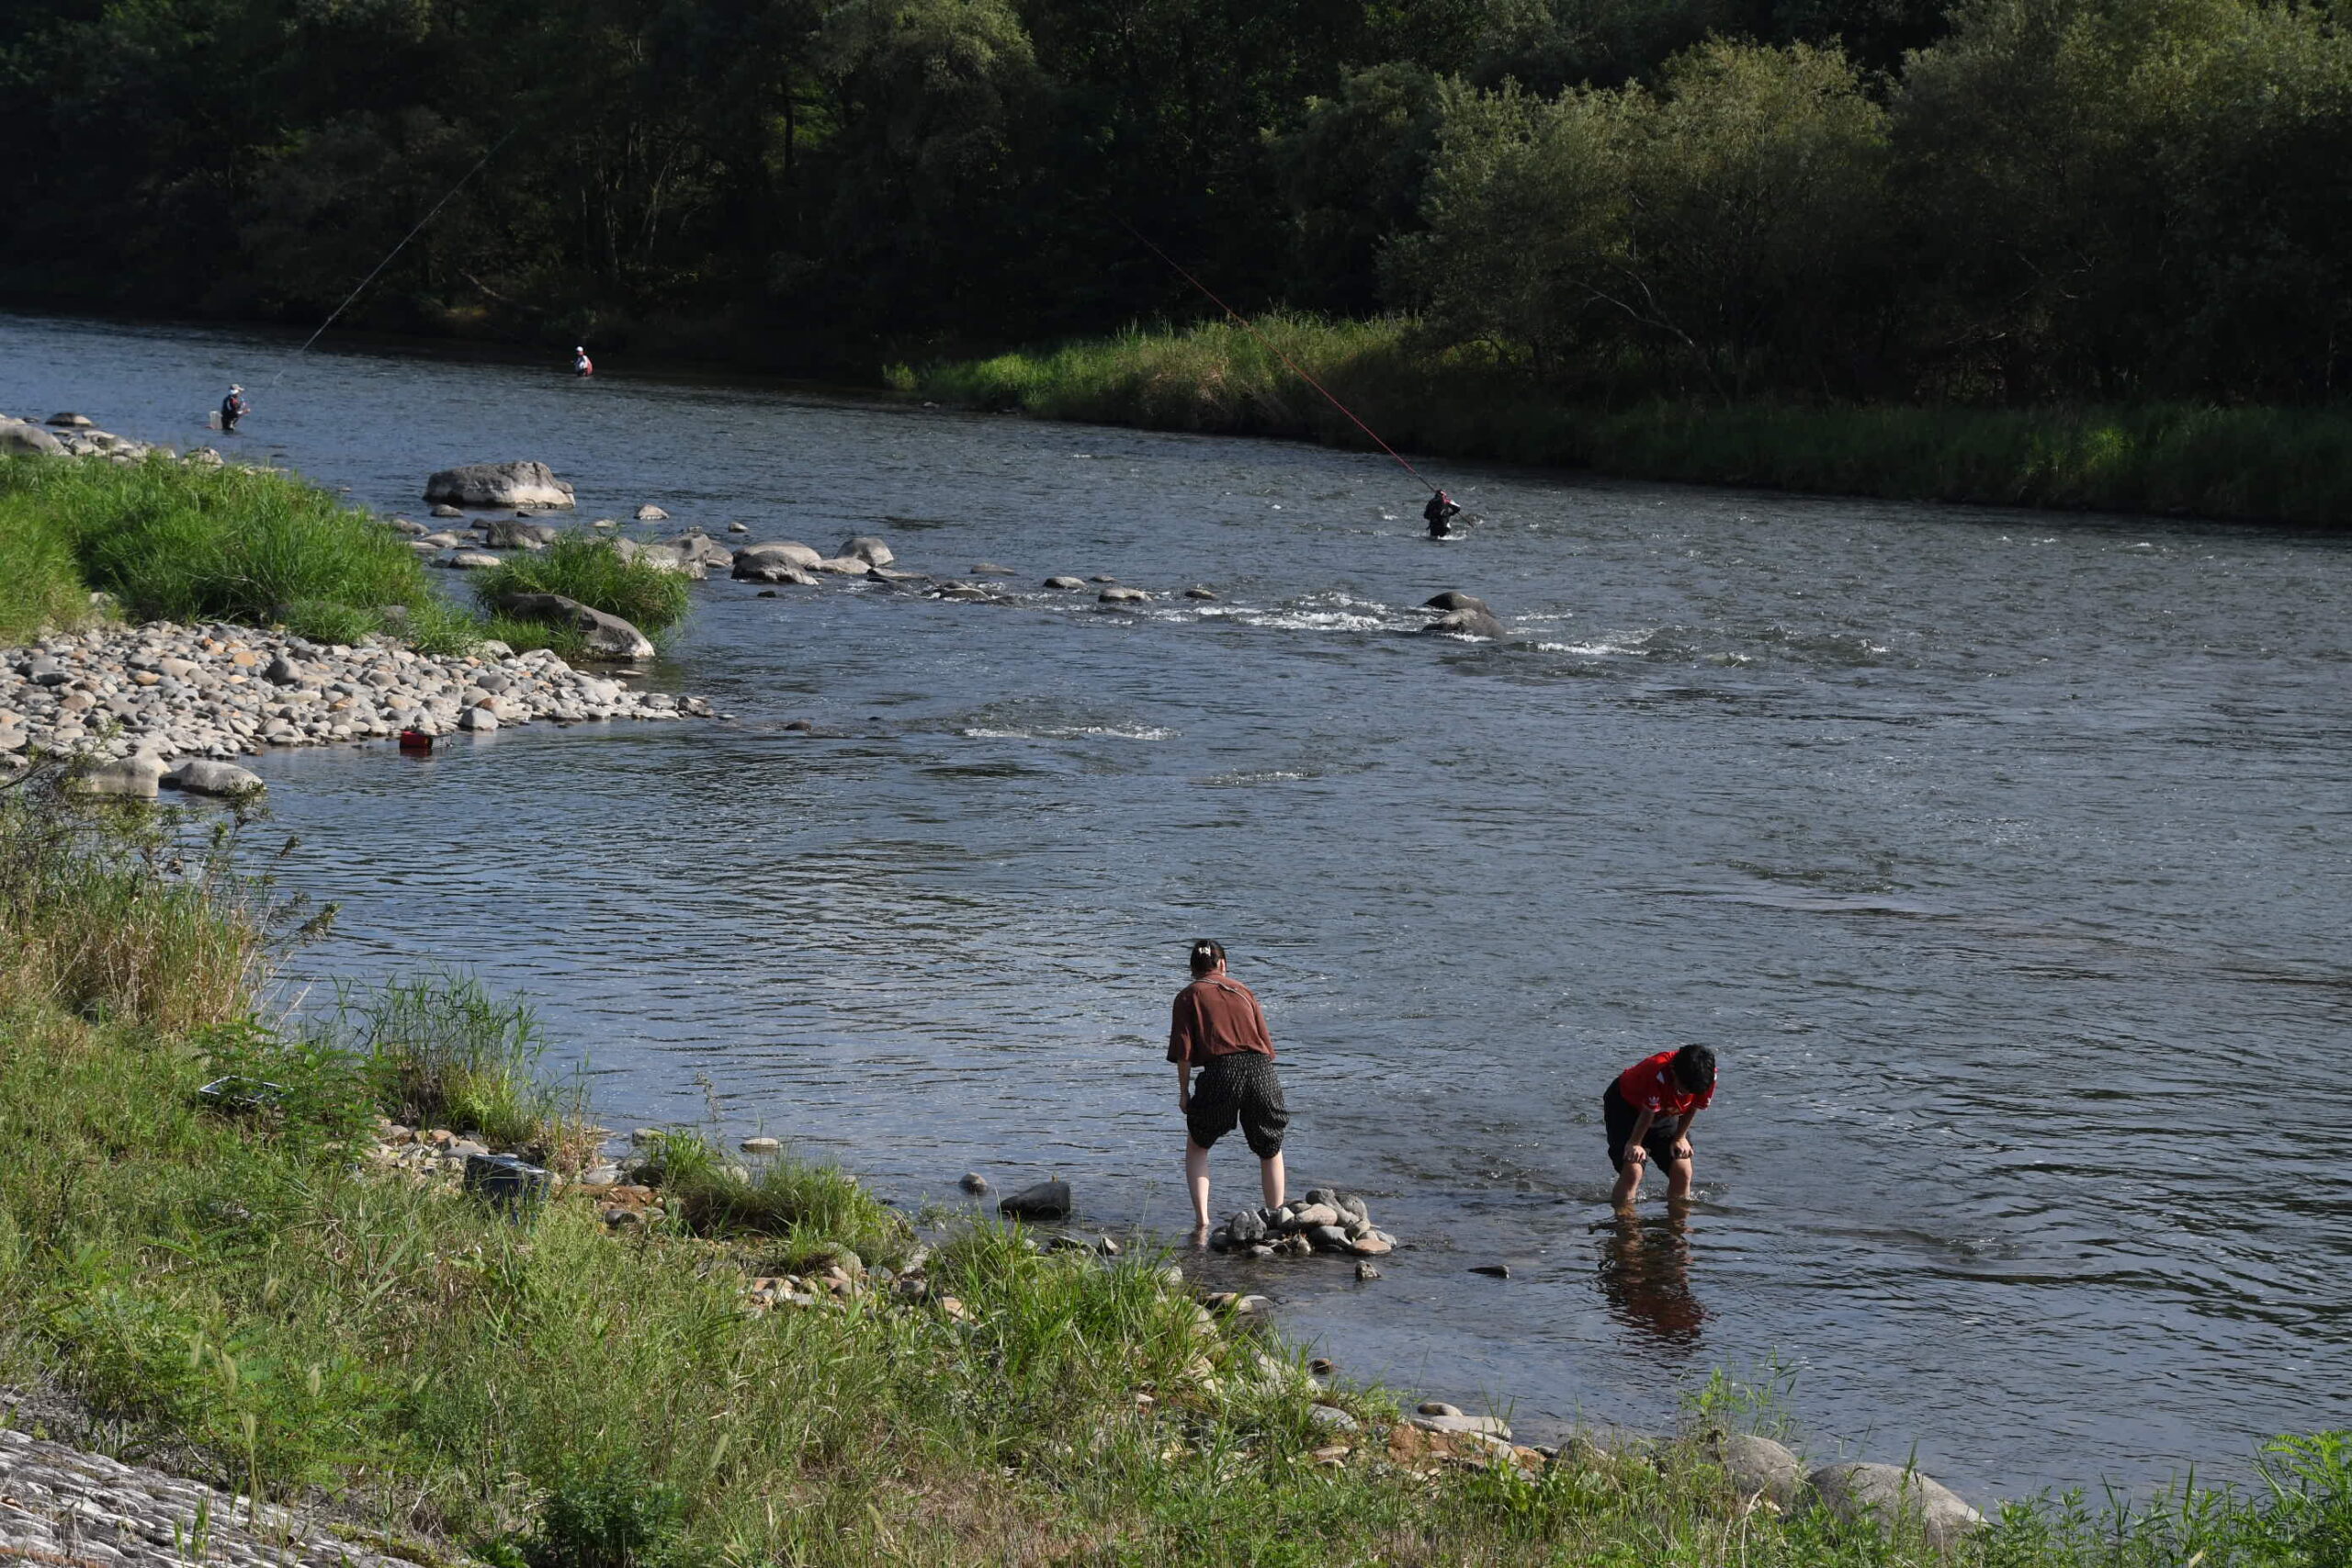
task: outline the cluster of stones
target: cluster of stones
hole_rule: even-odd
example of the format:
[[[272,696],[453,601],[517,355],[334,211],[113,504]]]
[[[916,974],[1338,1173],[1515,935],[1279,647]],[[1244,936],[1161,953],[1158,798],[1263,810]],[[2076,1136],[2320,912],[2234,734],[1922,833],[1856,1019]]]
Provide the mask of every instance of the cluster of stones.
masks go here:
[[[1308,1189],[1302,1200],[1275,1208],[1253,1208],[1239,1210],[1210,1235],[1210,1247],[1255,1258],[1302,1257],[1317,1252],[1345,1254],[1364,1258],[1386,1255],[1396,1246],[1395,1238],[1374,1227],[1366,1204],[1360,1196],[1327,1188]]]
[[[175,1568],[199,1562],[238,1568],[413,1568],[406,1561],[334,1538],[311,1521],[288,1510],[163,1473],[0,1427],[0,1555],[38,1562],[113,1568],[149,1564]]]
[[[153,456],[176,458],[179,455],[173,447],[145,444],[98,429],[87,416],[73,412],[55,412],[43,423],[0,413],[0,456],[55,456],[104,458],[127,465]],[[220,466],[224,459],[213,447],[198,447],[181,460],[199,466]]]
[[[1849,1523],[1870,1518],[1890,1528],[1905,1521],[1918,1528],[1930,1546],[1947,1552],[1984,1522],[1982,1514],[1948,1488],[1912,1469],[1883,1463],[1847,1461],[1821,1465],[1808,1472],[1795,1453],[1777,1441],[1751,1434],[1718,1438],[1715,1455],[1734,1487],[1754,1506],[1790,1515],[1817,1503]]]
[[[34,752],[91,753],[102,761],[80,781],[92,791],[153,796],[159,783],[195,780],[185,786],[232,794],[261,784],[250,772],[172,768],[175,760],[223,760],[276,747],[360,742],[415,730],[427,735],[484,731],[540,720],[673,719],[709,714],[702,699],[630,691],[618,682],[577,671],[546,649],[518,654],[495,642],[469,656],[431,656],[371,638],[355,646],[316,644],[297,637],[226,625],[186,626],[163,622],[52,636],[29,648],[0,653],[0,770]]]

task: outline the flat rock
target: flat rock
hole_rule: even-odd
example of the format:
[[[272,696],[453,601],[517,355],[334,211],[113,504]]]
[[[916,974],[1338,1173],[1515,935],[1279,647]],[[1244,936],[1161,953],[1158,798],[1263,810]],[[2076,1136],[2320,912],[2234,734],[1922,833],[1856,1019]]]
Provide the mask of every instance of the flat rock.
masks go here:
[[[1009,577],[1016,574],[1013,569],[990,561],[982,561],[973,564],[969,570],[973,575],[987,576],[1002,576]]]
[[[456,519],[462,518],[464,513],[458,507],[446,503],[439,503],[432,506],[428,514],[437,519]]]
[[[575,504],[573,486],[557,478],[546,464],[534,461],[466,464],[432,474],[425,486],[425,501],[459,506],[486,507],[538,506],[570,508]]]
[[[1507,1424],[1496,1417],[1457,1415],[1435,1415],[1417,1414],[1409,1418],[1410,1424],[1424,1430],[1458,1435],[1467,1435],[1509,1440],[1511,1435]]]
[[[884,540],[872,536],[855,536],[843,540],[836,552],[838,558],[860,560],[870,566],[888,566],[896,558],[894,553]]]
[[[650,522],[666,521],[670,519],[670,514],[658,506],[648,503],[639,505],[633,513],[634,519],[639,522]]]
[[[94,427],[95,422],[86,416],[77,412],[61,412],[52,413],[46,422],[51,426],[70,428],[85,429]]]
[[[1043,584],[1046,588],[1059,591],[1082,591],[1087,585],[1084,581],[1079,578],[1062,575],[1046,578]]]
[[[772,1137],[760,1136],[743,1139],[739,1145],[743,1152],[757,1155],[774,1155],[781,1149],[780,1140]]]
[[[1098,602],[1107,604],[1148,603],[1153,596],[1147,591],[1131,587],[1112,587],[1098,593]]]
[[[1308,1419],[1317,1427],[1331,1431],[1356,1431],[1361,1425],[1353,1416],[1335,1406],[1316,1404],[1308,1408]]]
[[[1872,1517],[1887,1529],[1915,1519],[1932,1547],[1948,1551],[1984,1522],[1982,1515],[1951,1490],[1917,1472],[1882,1463],[1850,1462],[1826,1465],[1811,1472],[1810,1484],[1832,1511],[1849,1523]]]
[[[141,753],[116,761],[102,763],[69,779],[68,787],[80,794],[142,798],[155,798],[165,770],[164,763],[151,755]]]
[[[447,558],[449,568],[459,570],[489,570],[497,568],[503,564],[499,557],[483,551],[458,551]]]
[[[1057,1179],[1035,1184],[1006,1197],[999,1204],[1000,1213],[1009,1217],[1032,1220],[1066,1218],[1070,1212],[1072,1203],[1071,1190],[1068,1182]]]
[[[236,797],[260,793],[266,788],[265,782],[257,775],[242,767],[225,761],[207,759],[191,759],[181,762],[162,776],[161,784],[187,793],[223,797]]]

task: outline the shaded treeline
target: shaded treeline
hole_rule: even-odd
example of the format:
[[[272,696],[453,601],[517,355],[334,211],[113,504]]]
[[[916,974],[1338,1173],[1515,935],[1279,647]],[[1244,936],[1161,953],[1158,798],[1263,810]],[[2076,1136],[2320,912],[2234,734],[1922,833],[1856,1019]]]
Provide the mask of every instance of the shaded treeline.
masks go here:
[[[486,152],[497,155],[379,283],[354,319],[380,326],[710,353],[833,370],[1199,314],[1201,304],[1124,231],[1133,222],[1245,308],[1411,315],[1431,350],[1475,344],[1507,371],[1588,398],[2333,400],[2351,347],[2352,52],[2324,0],[0,0],[0,134],[17,154],[0,222],[0,287],[9,297],[315,321]]]

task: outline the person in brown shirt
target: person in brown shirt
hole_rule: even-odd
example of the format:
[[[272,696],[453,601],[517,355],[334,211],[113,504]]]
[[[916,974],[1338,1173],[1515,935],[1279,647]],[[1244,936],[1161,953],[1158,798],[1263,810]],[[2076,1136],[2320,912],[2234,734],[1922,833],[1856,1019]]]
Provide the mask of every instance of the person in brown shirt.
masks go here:
[[[1211,1145],[1239,1123],[1250,1148],[1260,1157],[1262,1191],[1268,1207],[1280,1207],[1285,1189],[1282,1145],[1289,1117],[1273,1065],[1274,1052],[1258,999],[1249,988],[1227,976],[1225,949],[1212,939],[1194,941],[1189,959],[1193,980],[1173,1001],[1168,1058],[1179,1070],[1179,1105],[1187,1123],[1186,1178],[1196,1220],[1195,1242],[1204,1240],[1210,1224],[1208,1158]]]

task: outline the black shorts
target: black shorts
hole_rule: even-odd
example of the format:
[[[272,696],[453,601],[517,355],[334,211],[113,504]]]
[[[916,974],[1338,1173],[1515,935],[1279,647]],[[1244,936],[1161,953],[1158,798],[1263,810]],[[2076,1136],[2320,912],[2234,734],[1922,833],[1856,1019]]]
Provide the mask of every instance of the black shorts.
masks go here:
[[[1272,1059],[1257,1052],[1239,1052],[1211,1057],[1193,1083],[1186,1123],[1191,1143],[1206,1149],[1239,1123],[1250,1150],[1263,1160],[1280,1153],[1289,1117]]]
[[[1623,1096],[1613,1079],[1601,1097],[1611,1164],[1620,1172],[1624,1168],[1626,1145],[1641,1112]],[[1655,1119],[1642,1144],[1652,1161],[1663,1168],[1674,1162],[1676,1145],[1680,1141],[1684,1117],[1665,1116]]]

